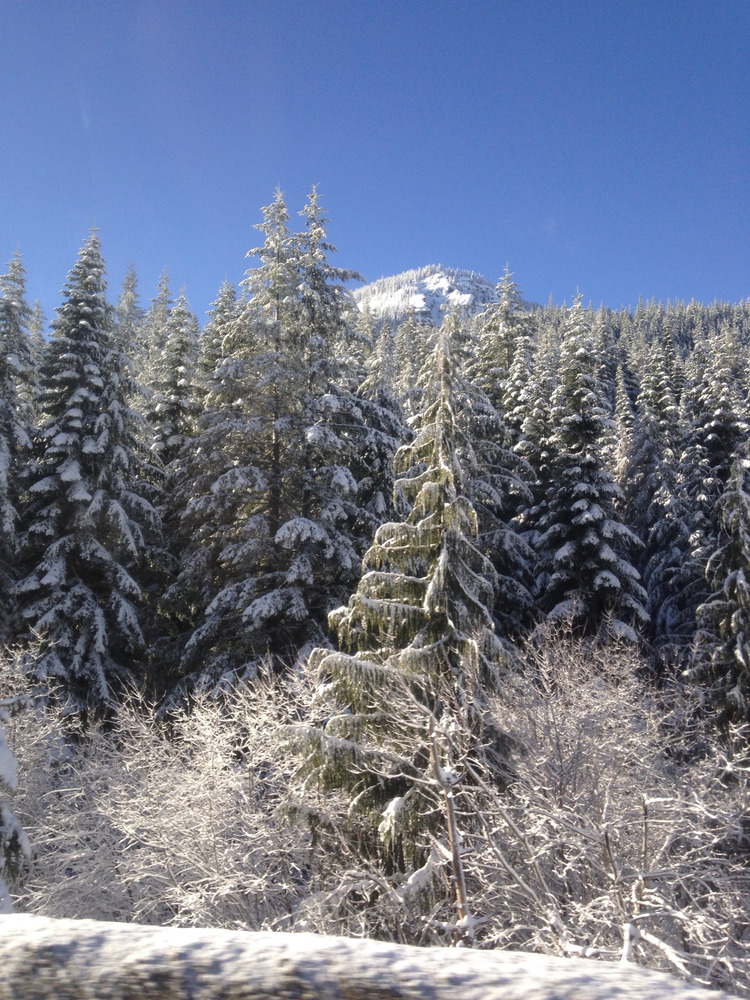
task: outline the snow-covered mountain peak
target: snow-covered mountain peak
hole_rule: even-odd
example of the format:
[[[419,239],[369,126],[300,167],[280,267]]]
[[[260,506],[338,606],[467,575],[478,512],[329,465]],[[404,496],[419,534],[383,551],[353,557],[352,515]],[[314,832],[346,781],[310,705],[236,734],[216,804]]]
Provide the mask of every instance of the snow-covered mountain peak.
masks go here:
[[[382,278],[354,291],[353,295],[358,308],[362,311],[367,307],[375,319],[385,319],[398,324],[412,314],[417,318],[439,325],[446,311],[476,312],[489,303],[500,300],[496,288],[482,276],[470,271],[447,268],[440,265],[430,265],[394,276]]]

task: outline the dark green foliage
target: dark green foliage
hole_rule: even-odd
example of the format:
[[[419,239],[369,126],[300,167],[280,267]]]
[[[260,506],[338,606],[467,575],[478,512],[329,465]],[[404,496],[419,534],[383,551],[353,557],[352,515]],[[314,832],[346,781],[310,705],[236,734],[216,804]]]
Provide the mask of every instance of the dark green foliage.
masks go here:
[[[350,797],[350,817],[378,837],[386,871],[405,866],[408,871],[423,862],[430,849],[424,835],[439,823],[440,805],[429,783],[432,764],[432,735],[440,733],[441,752],[450,755],[445,742],[453,713],[458,731],[474,736],[475,750],[498,737],[483,725],[485,697],[499,682],[504,654],[494,631],[492,609],[497,578],[492,564],[477,547],[477,514],[464,492],[466,481],[458,452],[462,441],[450,347],[450,322],[445,323],[425,371],[425,394],[433,399],[417,423],[414,439],[396,454],[397,491],[411,511],[405,521],[382,524],[363,561],[363,576],[349,603],[332,614],[330,620],[338,638],[339,651],[320,648],[311,653],[310,666],[319,673],[321,703],[329,705],[327,722],[319,728],[304,726],[295,736],[306,748],[309,766],[322,788],[345,788]]]
[[[697,653],[693,676],[706,684],[711,700],[719,705],[725,717],[747,722],[750,718],[750,496],[747,489],[750,464],[746,458],[740,456],[733,464],[729,480],[717,506],[721,517],[717,545],[707,560],[706,577],[712,593],[697,610],[698,623],[701,627],[697,637]]]
[[[552,396],[552,420],[550,481],[537,522],[536,548],[539,553],[538,592],[542,608],[555,618],[569,618],[575,627],[590,635],[605,626],[619,635],[636,636],[631,627],[645,623],[645,594],[628,554],[640,544],[636,535],[621,521],[614,503],[620,491],[603,461],[602,448],[611,420],[597,373],[598,354],[590,328],[590,319],[578,300],[568,315],[562,339],[559,382]]]
[[[11,641],[16,629],[14,584],[18,573],[20,552],[19,513],[19,481],[30,456],[31,442],[31,399],[35,385],[35,365],[29,333],[30,310],[25,299],[25,274],[20,253],[16,253],[4,275],[0,276],[0,641]]]
[[[328,612],[345,598],[358,579],[362,553],[390,507],[389,470],[401,427],[397,404],[384,387],[371,384],[358,394],[340,352],[348,345],[348,306],[343,284],[357,275],[330,265],[327,255],[335,249],[325,240],[325,220],[314,190],[304,211],[305,232],[293,235],[281,192],[264,211],[264,244],[251,252],[261,265],[248,271],[244,286],[248,301],[233,319],[228,305],[215,370],[201,373],[206,389],[196,442],[182,455],[182,471],[176,488],[182,510],[177,536],[182,550],[182,570],[167,594],[168,609],[183,620],[186,639],[181,671],[198,673],[210,684],[242,670],[251,674],[268,654],[279,665],[293,661],[304,644],[323,639]],[[213,315],[208,334],[214,338],[219,316]]]
[[[43,422],[36,440],[36,459],[28,474],[24,515],[27,531],[25,559],[30,571],[18,586],[23,617],[42,642],[33,668],[37,676],[58,681],[72,711],[109,707],[115,686],[135,670],[145,645],[138,607],[147,568],[148,553],[159,533],[159,517],[138,486],[144,467],[138,415],[126,403],[130,393],[129,368],[113,345],[113,309],[107,304],[104,265],[96,232],[91,233],[65,286],[65,296],[44,354],[39,402]]]

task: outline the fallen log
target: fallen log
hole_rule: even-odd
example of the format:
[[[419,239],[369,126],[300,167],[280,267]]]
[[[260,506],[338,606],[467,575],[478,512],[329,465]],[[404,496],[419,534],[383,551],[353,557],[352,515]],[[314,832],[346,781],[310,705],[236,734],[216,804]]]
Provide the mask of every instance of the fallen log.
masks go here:
[[[525,953],[438,948],[415,948],[374,941],[302,934],[233,932],[217,930],[170,928],[80,920],[60,920],[28,915],[0,915],[0,1000],[259,1000],[606,1000],[714,1000],[728,997],[637,966],[578,959],[559,959]]]

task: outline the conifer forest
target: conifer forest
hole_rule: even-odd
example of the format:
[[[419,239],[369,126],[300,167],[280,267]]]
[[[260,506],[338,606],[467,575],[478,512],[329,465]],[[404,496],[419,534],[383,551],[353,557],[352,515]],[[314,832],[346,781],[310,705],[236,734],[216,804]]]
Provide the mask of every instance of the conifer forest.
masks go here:
[[[118,296],[110,297],[99,233],[92,229],[71,268],[52,324],[28,301],[22,255],[12,256],[0,284],[0,910],[156,924],[318,932],[426,945],[451,944],[633,962],[750,997],[750,303],[643,302],[630,309],[527,303],[507,267],[492,302],[444,311],[438,323],[415,312],[384,318],[353,294],[359,275],[337,265],[315,188],[298,217],[290,215],[280,191],[262,213],[242,281],[222,284],[204,327],[165,273],[147,306],[131,267]]]

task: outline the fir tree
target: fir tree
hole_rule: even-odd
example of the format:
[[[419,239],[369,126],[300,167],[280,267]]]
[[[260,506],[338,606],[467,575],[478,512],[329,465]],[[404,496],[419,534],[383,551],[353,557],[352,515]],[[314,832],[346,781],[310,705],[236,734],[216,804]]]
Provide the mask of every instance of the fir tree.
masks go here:
[[[434,332],[432,325],[418,321],[412,312],[403,323],[398,326],[394,340],[394,352],[395,386],[406,417],[410,418],[420,413],[422,408],[422,397],[417,382],[417,378],[426,354],[428,341]]]
[[[34,366],[28,327],[31,313],[25,299],[25,273],[19,252],[9,264],[7,273],[0,277],[0,640],[11,640],[14,627],[14,582],[19,567],[20,543],[18,520],[19,478],[25,463],[29,460],[31,444],[30,406],[24,404],[24,397],[29,400],[35,381]]]
[[[464,491],[476,510],[479,528],[478,545],[491,560],[497,575],[495,617],[499,635],[506,639],[514,636],[531,621],[533,602],[530,591],[533,584],[533,552],[517,531],[513,523],[515,515],[533,500],[529,484],[535,477],[529,465],[512,447],[513,438],[503,418],[484,391],[461,372],[473,370],[474,342],[467,334],[467,326],[454,313],[446,317],[439,335],[449,344],[453,361],[453,391],[456,426],[461,431],[456,446],[464,477]],[[424,368],[428,376],[423,389],[428,399],[435,391],[429,365]]]
[[[367,843],[376,843],[386,873],[414,870],[430,854],[428,835],[436,831],[442,808],[429,779],[454,763],[451,735],[460,731],[478,753],[480,745],[502,746],[499,734],[483,726],[485,697],[499,682],[502,649],[494,632],[492,610],[496,577],[493,566],[476,545],[477,517],[463,490],[464,480],[457,447],[462,435],[457,423],[450,345],[444,328],[429,364],[432,374],[425,387],[434,399],[419,419],[415,438],[396,454],[397,492],[412,508],[405,521],[381,525],[363,561],[363,577],[348,604],[331,614],[331,624],[338,636],[339,651],[320,648],[311,653],[310,666],[318,674],[326,724],[297,728],[296,739],[302,742],[308,767],[322,789],[345,788],[349,797],[349,817]]]
[[[534,545],[539,529],[539,521],[544,512],[544,501],[553,483],[553,469],[555,450],[553,413],[550,404],[556,386],[555,369],[556,360],[554,354],[546,348],[537,348],[527,390],[524,396],[522,407],[516,418],[521,420],[521,434],[516,443],[515,449],[533,471],[534,478],[530,485],[532,494],[531,501],[518,513],[518,523],[529,543]]]
[[[167,326],[173,302],[170,289],[170,282],[168,274],[165,269],[160,276],[157,288],[157,293],[144,316],[139,339],[139,349],[135,358],[138,379],[148,388],[151,383],[152,373],[160,358],[168,336]]]
[[[691,672],[692,676],[707,684],[711,699],[720,706],[725,717],[733,717],[739,721],[747,721],[750,714],[750,495],[748,491],[748,473],[750,461],[740,456],[733,464],[729,481],[719,501],[721,524],[717,547],[708,559],[706,573],[712,595],[696,610],[699,626],[696,665]]]
[[[524,334],[518,341],[501,399],[502,409],[505,423],[510,435],[510,440],[515,451],[519,451],[519,446],[523,438],[523,425],[527,415],[527,408],[534,365],[532,336],[524,330]]]
[[[638,559],[638,565],[645,577],[651,572],[650,562],[654,552],[649,538],[654,525],[663,517],[665,506],[675,487],[676,465],[675,447],[679,432],[679,415],[672,386],[660,344],[654,341],[650,348],[630,432],[628,446],[622,458],[620,478],[623,491],[622,509],[626,521],[647,544]]]
[[[111,705],[114,684],[132,674],[144,646],[138,607],[149,548],[158,532],[158,516],[140,491],[138,481],[144,458],[139,452],[138,416],[128,405],[128,372],[113,345],[113,311],[106,300],[106,279],[98,236],[94,230],[84,245],[65,286],[65,302],[59,309],[42,365],[40,406],[44,419],[37,443],[37,456],[27,493],[28,556],[32,569],[19,586],[23,615],[42,643],[34,668],[37,678],[52,677],[61,683],[70,711],[102,710]]]
[[[194,424],[198,411],[195,386],[195,372],[198,354],[199,330],[197,318],[191,311],[183,289],[169,312],[165,329],[166,337],[158,356],[153,356],[150,380],[151,395],[146,406],[146,417],[152,428],[152,452],[163,468],[167,469],[194,434]]]
[[[305,642],[321,640],[328,612],[349,592],[358,574],[361,555],[383,516],[381,470],[395,448],[385,414],[374,399],[356,396],[345,384],[335,347],[346,341],[344,283],[354,275],[331,265],[323,215],[314,191],[304,212],[306,232],[291,234],[284,199],[279,191],[273,203],[264,209],[263,245],[250,252],[260,258],[260,266],[249,271],[244,284],[248,298],[241,321],[221,346],[226,355],[219,361],[191,459],[195,474],[184,479],[185,510],[180,531],[183,537],[201,539],[201,551],[187,539],[185,567],[167,596],[170,603],[189,604],[196,628],[186,645],[182,671],[200,666],[205,678],[218,679],[224,671],[253,671],[269,651],[279,666],[294,659]]]
[[[45,332],[47,323],[45,315],[39,300],[36,300],[32,308],[30,323],[30,335],[32,355],[35,370],[37,371],[40,367],[46,341]]]
[[[552,397],[553,446],[552,481],[542,505],[536,542],[540,557],[537,586],[542,607],[549,615],[570,617],[575,628],[594,635],[606,624],[618,634],[634,637],[631,625],[644,625],[647,616],[643,606],[646,596],[629,553],[641,544],[635,535],[621,522],[614,504],[619,492],[612,476],[605,466],[600,452],[611,420],[596,373],[597,357],[587,314],[578,298],[569,312],[563,334],[559,384]]]
[[[220,287],[218,295],[209,312],[209,320],[205,325],[200,338],[196,370],[197,395],[202,403],[211,391],[220,359],[230,353],[229,349],[224,350],[225,337],[232,336],[237,325],[241,320],[235,286],[225,280]]]
[[[138,288],[138,281],[134,266],[130,264],[123,282],[122,291],[117,306],[115,317],[115,345],[120,352],[125,354],[132,360],[141,353],[144,347],[143,332],[143,326],[146,314],[140,303]]]
[[[505,418],[507,412],[505,406],[511,370],[519,350],[527,352],[530,341],[530,327],[529,318],[524,309],[520,291],[513,279],[513,275],[506,266],[504,274],[496,286],[501,300],[489,306],[479,319],[480,329],[476,361],[469,369],[468,374],[484,390],[495,409]]]
[[[732,463],[747,433],[747,425],[742,415],[742,405],[721,355],[709,353],[705,345],[697,345],[686,367],[686,384],[682,394],[681,415],[683,430],[673,489],[661,518],[654,525],[649,545],[653,553],[646,573],[655,625],[655,642],[663,658],[683,662],[689,659],[696,626],[697,609],[709,596],[706,574],[707,562],[717,547],[720,530],[718,502],[728,482]]]

